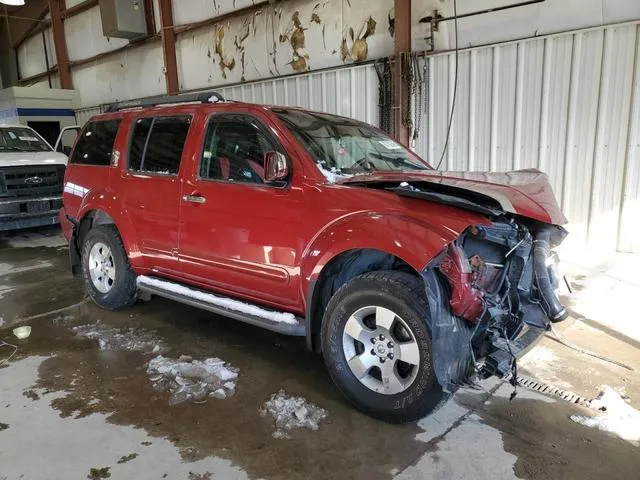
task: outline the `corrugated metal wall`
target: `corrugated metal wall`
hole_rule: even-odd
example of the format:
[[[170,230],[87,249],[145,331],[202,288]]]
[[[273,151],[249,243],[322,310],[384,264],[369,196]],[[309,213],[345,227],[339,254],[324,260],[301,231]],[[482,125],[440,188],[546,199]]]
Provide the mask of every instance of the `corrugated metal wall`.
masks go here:
[[[523,168],[538,168],[548,174],[557,196],[570,222],[571,235],[567,243],[575,253],[601,256],[616,250],[640,253],[640,47],[640,22],[606,27],[467,50],[459,52],[457,96],[449,146],[440,168],[450,170],[481,170],[504,171]],[[440,159],[445,141],[455,82],[455,53],[427,57],[429,73],[428,110],[416,147],[419,154],[435,164]]]
[[[299,106],[315,110],[346,116],[377,125],[379,116],[378,105],[378,79],[373,64],[335,69],[276,79],[242,84],[237,86],[218,88],[225,98],[241,101],[289,106]]]
[[[537,168],[547,173],[563,209],[570,221],[566,252],[579,263],[590,263],[615,251],[640,253],[640,46],[640,22],[636,22],[460,51],[458,62],[458,89],[449,146],[440,169],[505,171],[524,168]],[[298,106],[347,116],[378,125],[378,80],[373,64],[310,73],[219,88],[226,98],[250,102]],[[430,56],[421,61],[428,62],[428,97],[416,149],[421,156],[437,165],[444,147],[454,87],[455,54],[450,53]],[[77,119],[81,123],[100,111],[100,106],[77,112]]]

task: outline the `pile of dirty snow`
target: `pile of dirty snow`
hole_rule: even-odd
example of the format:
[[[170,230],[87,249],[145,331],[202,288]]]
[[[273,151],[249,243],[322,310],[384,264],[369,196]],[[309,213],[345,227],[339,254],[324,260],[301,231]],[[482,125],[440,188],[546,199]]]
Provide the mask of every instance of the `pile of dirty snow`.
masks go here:
[[[73,327],[72,330],[77,336],[96,341],[102,350],[138,351],[145,353],[163,353],[169,350],[168,345],[151,332],[143,329],[129,328],[117,328],[108,326],[100,323],[92,324]]]
[[[573,421],[586,426],[615,434],[621,438],[631,442],[640,442],[640,412],[627,403],[618,393],[608,386],[604,386],[602,391],[596,399],[591,402],[591,407],[603,411],[599,415],[592,417],[574,415],[570,416]]]
[[[277,393],[273,394],[260,410],[260,415],[265,417],[268,413],[274,418],[276,429],[273,434],[273,438],[290,438],[289,433],[295,428],[307,428],[313,430],[318,430],[320,422],[327,417],[328,414],[326,410],[307,402],[303,397],[295,397],[287,395],[283,389]]]
[[[167,391],[171,392],[170,404],[175,404],[190,400],[194,401],[203,400],[209,397],[223,399],[234,395],[236,386],[235,381],[238,376],[238,369],[227,364],[219,358],[208,358],[202,361],[194,360],[190,357],[183,355],[176,359],[167,358],[159,355],[149,362],[147,372],[155,391]]]

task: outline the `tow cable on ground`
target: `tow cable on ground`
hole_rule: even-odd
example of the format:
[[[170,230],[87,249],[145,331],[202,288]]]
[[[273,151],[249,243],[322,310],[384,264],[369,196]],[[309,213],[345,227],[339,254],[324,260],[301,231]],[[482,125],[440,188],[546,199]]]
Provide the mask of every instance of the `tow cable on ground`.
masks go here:
[[[632,367],[622,362],[617,361],[590,351],[577,346],[573,344],[568,341],[557,332],[553,325],[550,325],[549,331],[552,333],[551,338],[557,341],[561,344],[569,348],[578,352],[601,360],[621,367],[626,369],[630,371],[635,371]]]
[[[19,318],[15,319],[15,322],[22,322],[29,321],[40,318],[70,310],[83,305],[88,302],[89,298],[85,297],[82,301],[68,306],[53,310],[23,318]]]

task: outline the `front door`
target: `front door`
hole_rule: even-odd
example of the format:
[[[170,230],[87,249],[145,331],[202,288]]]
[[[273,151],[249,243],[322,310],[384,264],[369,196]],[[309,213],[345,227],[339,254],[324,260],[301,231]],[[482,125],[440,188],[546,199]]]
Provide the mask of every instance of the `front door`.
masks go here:
[[[190,129],[192,114],[177,114],[172,116],[141,116],[132,120],[131,134],[127,156],[122,175],[119,191],[123,192],[125,208],[136,233],[139,246],[148,266],[159,272],[173,275],[178,272],[178,255],[179,218],[181,191],[179,173],[183,158],[188,158],[188,154],[184,149]]]
[[[191,177],[184,184],[181,213],[180,242],[180,264],[183,275],[194,283],[255,301],[274,305],[294,307],[300,304],[298,262],[305,243],[300,237],[302,191],[290,179],[279,183],[268,183],[264,177],[264,153],[271,151],[285,152],[277,138],[258,117],[247,114],[220,113],[212,115],[207,123],[204,145]]]

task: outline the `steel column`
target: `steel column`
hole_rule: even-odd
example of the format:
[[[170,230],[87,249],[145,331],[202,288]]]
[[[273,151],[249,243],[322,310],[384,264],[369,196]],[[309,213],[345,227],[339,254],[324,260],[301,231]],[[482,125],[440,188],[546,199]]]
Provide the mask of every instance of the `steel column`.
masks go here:
[[[394,91],[394,130],[396,138],[405,145],[409,145],[409,130],[406,122],[409,107],[408,98],[409,87],[408,80],[405,70],[407,56],[411,50],[411,0],[394,0],[394,12],[395,16],[394,25],[394,54],[395,52],[393,89]]]
[[[161,35],[162,41],[165,72],[167,94],[172,95],[178,94],[179,90],[176,55],[175,40],[176,37],[173,23],[172,6],[171,0],[160,0]]]
[[[67,51],[64,29],[61,12],[66,10],[65,4],[64,0],[49,0],[49,8],[51,15],[51,21],[53,38],[60,79],[60,85],[62,89],[73,89],[72,81]]]

